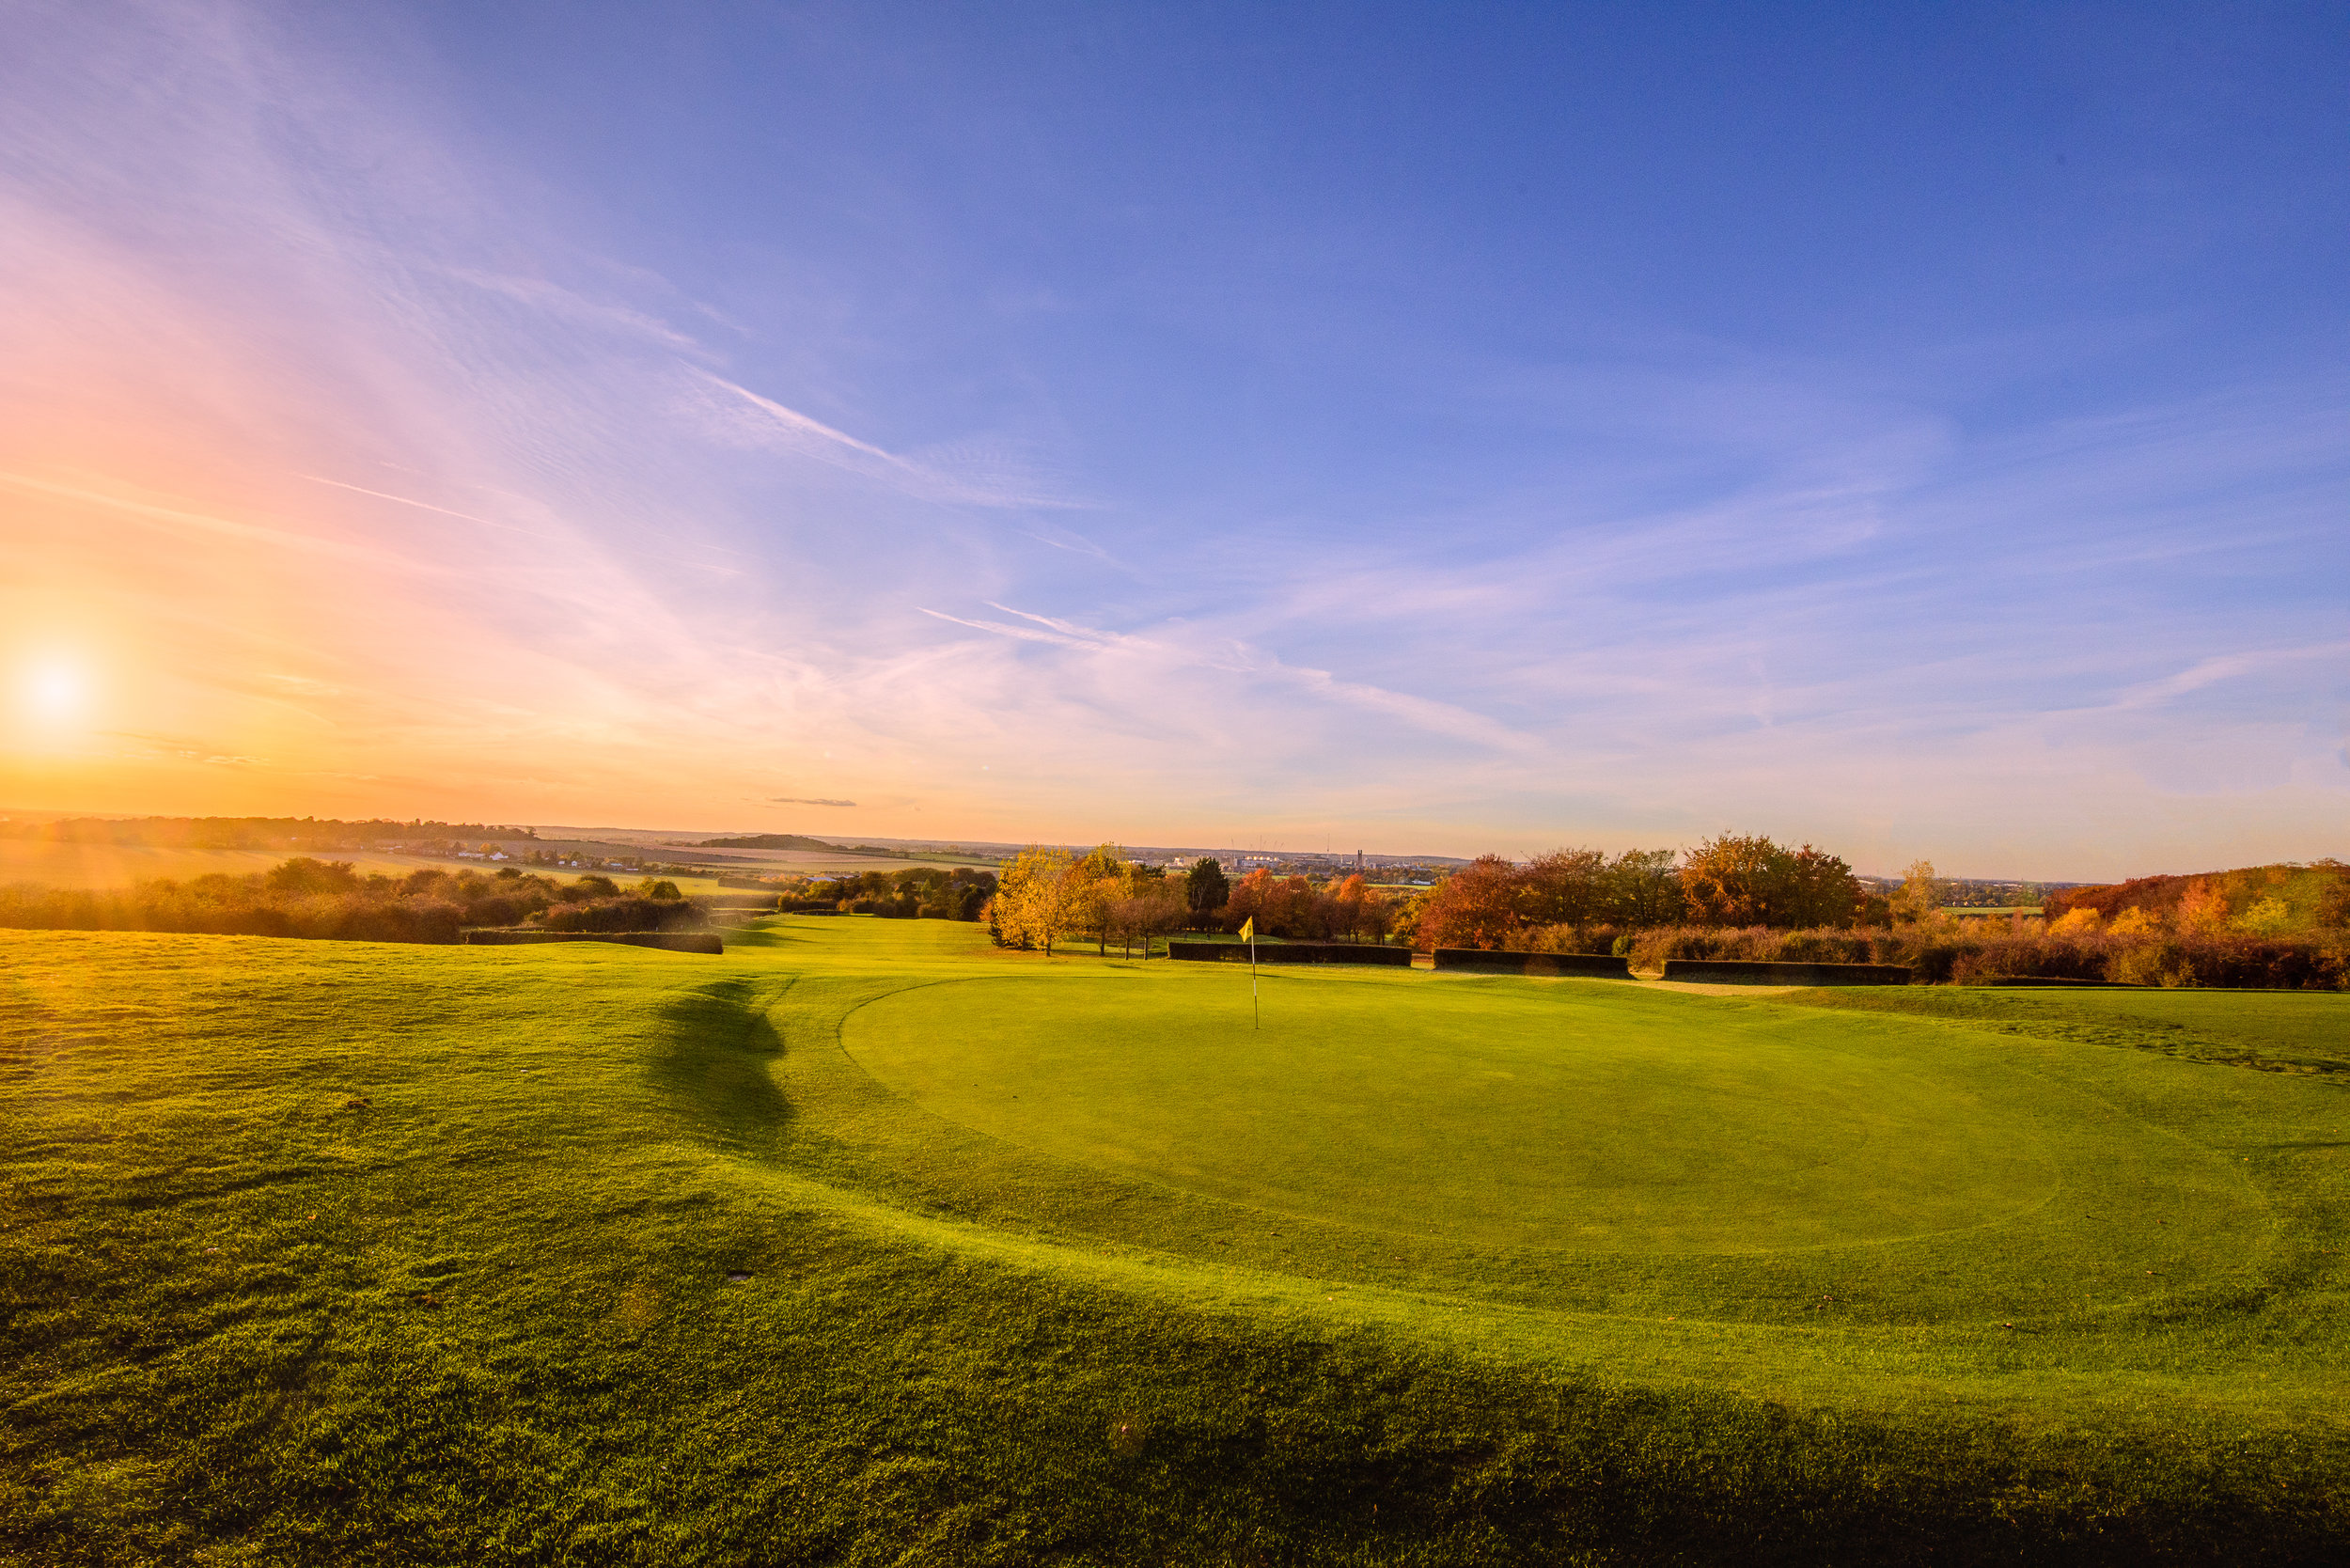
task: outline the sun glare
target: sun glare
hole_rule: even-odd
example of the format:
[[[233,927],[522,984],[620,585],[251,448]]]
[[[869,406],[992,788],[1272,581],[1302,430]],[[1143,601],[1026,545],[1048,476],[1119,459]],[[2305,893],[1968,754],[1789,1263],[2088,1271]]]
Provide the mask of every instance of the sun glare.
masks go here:
[[[24,676],[23,689],[29,707],[39,717],[62,721],[81,714],[87,700],[87,682],[82,670],[63,660],[52,660],[34,665]]]

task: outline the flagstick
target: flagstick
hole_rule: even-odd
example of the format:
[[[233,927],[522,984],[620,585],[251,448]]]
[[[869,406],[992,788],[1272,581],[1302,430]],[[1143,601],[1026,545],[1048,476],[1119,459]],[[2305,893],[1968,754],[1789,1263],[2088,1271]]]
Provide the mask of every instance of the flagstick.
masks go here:
[[[1261,1029],[1261,1010],[1258,992],[1258,981],[1255,954],[1255,942],[1252,930],[1249,941],[1252,990],[1252,1027]]]

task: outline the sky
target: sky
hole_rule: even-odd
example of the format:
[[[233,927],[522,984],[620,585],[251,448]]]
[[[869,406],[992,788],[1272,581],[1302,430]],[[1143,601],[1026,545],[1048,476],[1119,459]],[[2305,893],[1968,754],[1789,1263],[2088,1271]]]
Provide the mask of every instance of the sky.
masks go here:
[[[1726,829],[1821,843],[1866,870],[2087,880],[2350,853],[2350,14],[2338,6],[1540,6],[273,5],[8,0],[0,35],[0,808],[434,818],[959,839],[1475,854],[1684,845]]]

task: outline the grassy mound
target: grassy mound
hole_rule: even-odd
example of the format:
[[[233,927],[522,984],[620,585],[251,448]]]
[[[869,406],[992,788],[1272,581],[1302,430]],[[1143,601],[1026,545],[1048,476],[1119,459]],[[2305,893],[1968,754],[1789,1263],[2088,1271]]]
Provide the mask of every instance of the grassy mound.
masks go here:
[[[1265,1030],[1248,1030],[1245,975],[993,952],[963,925],[787,919],[717,960],[591,946],[473,950],[126,934],[0,933],[1,1311],[0,1551],[22,1562],[1965,1560],[2329,1560],[2344,1548],[2344,1126],[2326,1048],[2350,1037],[2350,997],[1967,994],[1903,1012],[1896,998],[1723,999],[1617,983],[1321,971],[1265,977]]]

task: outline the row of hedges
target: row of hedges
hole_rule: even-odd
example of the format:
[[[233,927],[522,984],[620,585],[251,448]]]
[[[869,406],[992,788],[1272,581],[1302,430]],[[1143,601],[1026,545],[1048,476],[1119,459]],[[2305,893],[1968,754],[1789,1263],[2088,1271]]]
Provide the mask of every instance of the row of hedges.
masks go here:
[[[1636,969],[1656,971],[1671,959],[1907,965],[1923,983],[1983,983],[2007,979],[2052,979],[2171,986],[2350,989],[2350,942],[2265,938],[2232,934],[2130,936],[1983,924],[1973,928],[1927,923],[1906,928],[1783,930],[1762,928],[1668,927],[1626,933],[1608,927],[1546,927],[1512,934],[1510,949],[1532,952],[1609,952],[1628,956]]]

